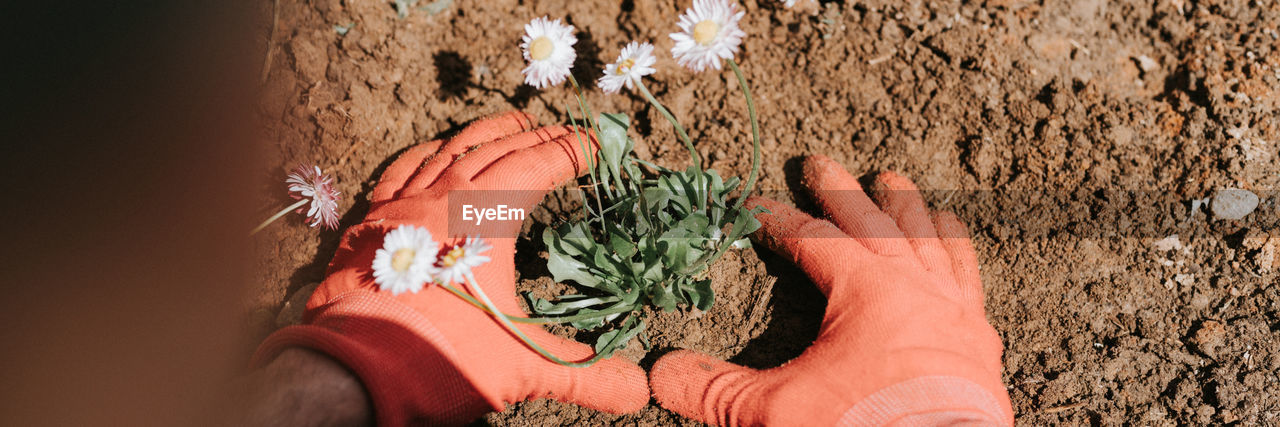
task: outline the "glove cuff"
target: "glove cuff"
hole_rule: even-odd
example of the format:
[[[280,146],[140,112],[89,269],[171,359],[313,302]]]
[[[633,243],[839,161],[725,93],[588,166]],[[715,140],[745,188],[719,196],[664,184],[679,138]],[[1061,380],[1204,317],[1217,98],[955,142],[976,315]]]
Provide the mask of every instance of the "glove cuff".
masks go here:
[[[424,316],[388,297],[360,289],[340,295],[308,312],[308,324],[283,328],[267,338],[252,357],[251,366],[257,368],[266,365],[288,347],[303,347],[324,353],[348,368],[360,379],[372,402],[378,425],[455,425],[467,423],[492,410],[498,409],[502,403],[487,401],[456,366],[456,353],[443,336]]]
[[[837,425],[848,426],[925,425],[982,425],[993,426],[1012,425],[1012,418],[1008,417],[999,400],[988,391],[976,383],[964,378],[948,376],[927,376],[900,382],[882,389],[861,400],[843,414]]]

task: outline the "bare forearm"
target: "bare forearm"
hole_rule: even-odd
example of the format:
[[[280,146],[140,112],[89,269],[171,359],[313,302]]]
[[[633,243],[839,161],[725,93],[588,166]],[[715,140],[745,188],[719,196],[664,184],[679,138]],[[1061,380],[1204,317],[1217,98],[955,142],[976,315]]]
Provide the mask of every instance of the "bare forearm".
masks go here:
[[[371,404],[362,384],[352,373],[332,359],[320,353],[299,348],[286,350],[266,366],[252,373],[238,384],[231,399],[230,425],[259,426],[289,425],[304,426],[339,426],[372,425],[373,416]]]

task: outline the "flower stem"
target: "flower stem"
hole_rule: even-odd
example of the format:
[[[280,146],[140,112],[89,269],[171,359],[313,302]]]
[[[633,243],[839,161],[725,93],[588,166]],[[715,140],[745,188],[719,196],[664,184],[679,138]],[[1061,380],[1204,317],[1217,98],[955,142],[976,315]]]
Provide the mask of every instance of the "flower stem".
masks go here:
[[[584,115],[584,121],[589,129],[599,138],[601,134],[597,121],[595,120],[585,99],[585,95],[574,76],[571,73],[568,78],[575,90],[579,103],[580,108]],[[602,187],[611,198],[615,196],[607,183],[603,183]],[[595,180],[597,172],[594,167],[589,166],[591,175]],[[587,153],[584,150],[584,158]]]
[[[702,170],[700,156],[685,130],[674,117],[651,93],[647,88],[642,79],[636,78],[632,80],[640,90],[642,94],[659,112],[665,119],[671,123],[677,134],[685,144],[690,153],[693,162],[695,167],[700,170]]]
[[[758,175],[761,163],[761,151],[759,133],[759,128],[755,106],[749,89],[746,81],[738,65],[734,59],[730,58],[727,62],[735,74],[742,90],[747,104],[752,131],[753,146],[752,169],[739,198],[735,203],[733,210],[737,210],[741,206],[752,190]]]
[[[524,344],[549,361],[565,366],[574,367],[587,367],[602,359],[603,353],[596,353],[593,357],[582,362],[572,362],[561,359],[551,354],[540,346],[532,341],[524,332],[514,326],[506,315],[496,308],[496,307],[484,292],[482,288],[476,283],[472,274],[468,271],[465,276],[469,287],[476,293],[487,308],[490,314],[511,333],[524,343]]]
[[[634,307],[626,306],[602,310],[587,314],[568,316],[546,317],[536,317],[536,318],[516,316],[505,313],[501,314],[510,320],[517,323],[536,324],[567,323],[582,320],[604,317],[609,315],[631,311]],[[478,308],[488,313],[493,314],[488,307],[473,297],[458,289],[445,283],[441,288],[443,288],[461,299]]]
[[[304,198],[278,212],[264,221],[252,230],[249,234],[251,236],[262,230],[268,225],[288,213],[305,205],[310,200]]]
[[[593,189],[600,185],[597,179],[595,168],[592,158],[596,156],[588,155],[586,145],[583,141],[576,121],[566,105],[566,111],[569,115],[574,132],[586,160],[589,173]],[[604,207],[598,192],[593,190],[592,192],[597,204],[597,217],[603,224],[603,212]],[[583,201],[584,218],[589,217],[587,213],[589,210],[589,201],[584,194]],[[581,104],[584,100],[580,97],[579,101]]]
[[[727,61],[736,76],[747,103],[749,116],[752,128],[753,148],[752,169],[741,194],[730,211],[735,212],[739,209],[752,190],[760,169],[761,159],[761,153],[758,122],[754,103],[745,79],[736,61],[731,58]],[[696,263],[700,266],[687,274],[696,274],[717,261],[731,246],[734,240],[742,236],[728,236],[707,263]]]

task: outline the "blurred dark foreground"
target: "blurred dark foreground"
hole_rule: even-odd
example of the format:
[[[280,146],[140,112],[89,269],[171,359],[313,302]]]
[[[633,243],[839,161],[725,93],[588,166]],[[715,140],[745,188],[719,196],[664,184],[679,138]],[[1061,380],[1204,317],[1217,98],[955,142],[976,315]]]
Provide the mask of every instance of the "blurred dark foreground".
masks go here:
[[[4,296],[0,301],[0,425],[193,425],[217,423],[215,402],[242,364],[230,350],[237,347],[236,305],[247,282],[242,267],[248,218],[243,201],[255,169],[253,99],[266,42],[259,10],[233,2],[10,2],[4,9],[4,83],[0,87],[4,108],[0,120],[4,145],[0,221],[6,239],[0,245]]]

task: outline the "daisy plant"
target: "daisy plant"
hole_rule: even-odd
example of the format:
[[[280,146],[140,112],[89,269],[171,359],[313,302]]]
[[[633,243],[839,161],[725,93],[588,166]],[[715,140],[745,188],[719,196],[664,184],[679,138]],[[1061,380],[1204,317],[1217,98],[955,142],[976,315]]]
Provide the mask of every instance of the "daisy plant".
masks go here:
[[[467,281],[474,295],[447,286],[452,293],[491,314],[501,324],[549,360],[569,366],[585,366],[611,355],[636,336],[647,349],[646,323],[652,312],[682,309],[709,310],[714,302],[708,268],[730,249],[749,246],[745,236],[761,227],[755,216],[764,209],[746,209],[741,205],[752,190],[760,169],[759,129],[753,99],[734,57],[745,34],[737,24],[745,14],[730,0],[697,0],[680,18],[671,53],[678,64],[695,72],[720,69],[727,61],[745,98],[752,129],[753,165],[745,183],[737,177],[722,178],[716,170],[705,169],[695,144],[678,121],[649,90],[644,81],[657,71],[653,44],[633,41],[622,48],[617,60],[607,65],[597,85],[603,92],[613,94],[625,89],[636,91],[668,121],[689,152],[691,166],[679,171],[634,157],[634,141],[628,136],[629,118],[621,114],[592,115],[578,82],[569,72],[575,57],[573,27],[556,20],[537,18],[526,26],[521,48],[528,65],[523,71],[526,83],[542,90],[569,81],[577,94],[582,126],[596,136],[600,149],[588,159],[582,217],[546,229],[542,238],[549,251],[548,268],[556,282],[571,283],[576,291],[547,300],[525,295],[536,318],[500,313],[468,273],[443,273],[452,281]],[[585,361],[563,361],[528,340],[512,323],[566,323],[580,330],[602,330],[594,344],[596,355]],[[570,122],[579,130],[579,118],[570,113]],[[577,134],[585,152],[587,135]],[[442,260],[436,267],[447,268]]]
[[[332,177],[323,173],[318,166],[311,166],[299,165],[294,172],[287,176],[286,183],[291,196],[298,201],[281,210],[261,223],[251,231],[250,235],[255,234],[276,220],[295,210],[299,213],[306,209],[306,216],[311,219],[311,227],[322,225],[326,228],[332,230],[337,228],[338,224],[337,204],[340,194],[334,187]],[[309,203],[310,207],[306,208]]]

